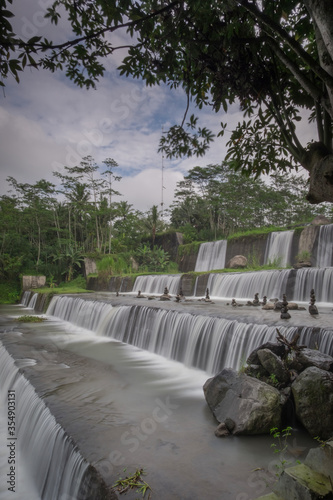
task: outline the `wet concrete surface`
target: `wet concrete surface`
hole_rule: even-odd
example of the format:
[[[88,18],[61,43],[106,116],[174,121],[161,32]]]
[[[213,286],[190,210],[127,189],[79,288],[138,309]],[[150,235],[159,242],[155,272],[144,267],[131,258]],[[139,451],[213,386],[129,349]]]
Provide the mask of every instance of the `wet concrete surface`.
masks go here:
[[[268,310],[263,310],[261,306],[250,306],[246,305],[247,300],[237,300],[241,307],[231,307],[231,299],[213,299],[207,302],[205,300],[196,298],[189,298],[177,303],[172,296],[170,301],[160,301],[158,296],[145,297],[140,299],[136,298],[135,294],[124,294],[117,297],[116,294],[107,292],[96,292],[87,294],[80,294],[80,298],[91,300],[99,300],[110,303],[114,306],[127,305],[131,305],[153,307],[181,312],[211,316],[215,316],[231,320],[247,323],[265,324],[269,326],[304,326],[324,328],[333,328],[333,304],[322,303],[318,303],[317,306],[319,312],[318,316],[311,316],[308,311],[308,303],[298,302],[299,307],[305,308],[305,310],[290,310],[291,319],[280,319],[280,311]]]

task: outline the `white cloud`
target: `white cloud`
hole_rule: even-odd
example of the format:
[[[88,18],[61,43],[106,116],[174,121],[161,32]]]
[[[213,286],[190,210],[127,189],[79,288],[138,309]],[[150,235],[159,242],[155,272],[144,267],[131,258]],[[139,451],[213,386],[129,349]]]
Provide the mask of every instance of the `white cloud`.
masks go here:
[[[108,59],[106,76],[99,82],[97,90],[87,90],[78,88],[61,73],[52,74],[46,71],[26,70],[19,85],[7,80],[6,97],[0,100],[0,134],[1,139],[0,176],[0,194],[5,193],[8,188],[5,182],[6,176],[13,176],[20,182],[33,183],[42,178],[56,182],[51,172],[62,169],[63,165],[73,166],[78,164],[84,156],[92,155],[99,165],[107,157],[114,158],[119,165],[120,173],[123,177],[118,190],[124,194],[123,198],[140,210],[148,210],[152,205],[161,203],[161,156],[157,151],[162,128],[181,123],[186,106],[186,97],[181,89],[171,91],[165,86],[150,88],[140,81],[118,76],[115,69],[121,59],[121,53],[116,51],[116,60]],[[216,135],[220,129],[220,122],[227,119],[227,131],[224,138],[216,138],[205,157],[169,161],[165,159],[165,206],[172,202],[175,185],[189,169],[197,165],[203,166],[222,162],[226,153],[226,143],[233,128],[243,117],[236,104],[229,109],[227,114],[214,114],[210,108],[200,111],[200,126],[208,126]],[[43,25],[40,15],[48,0],[31,1],[27,0],[21,5],[22,13],[15,19],[20,31],[35,28],[36,34],[48,33],[50,29],[49,23]],[[305,142],[311,139],[313,134],[307,123],[300,122],[301,134]],[[61,39],[65,37],[68,28],[66,24],[58,34]],[[124,34],[119,33],[119,43],[123,43]],[[189,114],[197,111],[191,106]]]

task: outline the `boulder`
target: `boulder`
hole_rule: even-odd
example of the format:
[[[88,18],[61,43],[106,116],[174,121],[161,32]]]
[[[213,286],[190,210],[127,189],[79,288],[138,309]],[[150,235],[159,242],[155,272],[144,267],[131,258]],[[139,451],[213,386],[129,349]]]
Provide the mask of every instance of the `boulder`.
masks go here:
[[[333,372],[333,357],[327,354],[322,353],[317,350],[305,348],[300,351],[297,356],[297,361],[304,369],[308,367],[314,366],[323,370]]]
[[[230,269],[242,268],[246,268],[247,266],[248,261],[246,257],[241,255],[237,255],[232,258],[231,258],[226,267]]]
[[[263,305],[262,309],[265,310],[273,310],[274,308],[274,303],[272,302],[268,302],[264,305]]]
[[[275,354],[269,349],[260,349],[257,353],[260,361],[262,365],[271,375],[275,375],[276,379],[281,383],[286,384],[289,382],[290,377],[289,372],[284,365],[280,357]]]
[[[319,368],[312,366],[303,371],[292,384],[292,392],[295,404],[296,416],[312,437],[318,436],[322,439],[326,440],[333,435],[333,374]]]
[[[278,356],[282,358],[285,354],[286,350],[284,345],[270,342],[266,342],[268,343],[263,344],[251,352],[247,359],[247,364],[252,365],[250,364],[258,365],[260,364],[260,360],[258,356],[258,351],[264,349],[268,349],[273,352],[276,356]]]
[[[234,435],[247,434],[262,434],[269,433],[272,427],[279,427],[281,422],[281,400],[279,391],[271,386],[261,381],[230,369],[224,369],[217,375],[206,382],[204,386],[204,392],[207,403],[215,417],[219,423],[224,423],[226,428]]]
[[[297,310],[298,308],[298,304],[293,302],[288,302],[288,310]]]

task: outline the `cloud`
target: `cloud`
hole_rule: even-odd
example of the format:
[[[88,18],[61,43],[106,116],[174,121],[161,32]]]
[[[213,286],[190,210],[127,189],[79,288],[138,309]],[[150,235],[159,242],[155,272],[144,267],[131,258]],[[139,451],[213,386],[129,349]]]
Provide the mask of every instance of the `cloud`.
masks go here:
[[[122,179],[118,190],[124,194],[123,198],[137,209],[144,211],[161,202],[161,171],[162,157],[157,151],[162,129],[167,130],[168,126],[181,123],[187,104],[186,97],[182,89],[170,90],[167,86],[147,87],[142,81],[118,76],[116,69],[123,55],[119,50],[115,59],[109,58],[106,62],[106,74],[97,85],[97,90],[79,89],[61,72],[53,73],[28,69],[22,74],[20,85],[8,80],[4,98],[0,102],[0,134],[1,139],[0,174],[0,194],[4,194],[8,188],[5,178],[12,175],[19,182],[33,183],[42,178],[56,182],[51,172],[62,170],[64,165],[71,166],[78,165],[84,156],[91,155],[99,165],[106,158],[111,157],[117,161]],[[199,111],[200,126],[206,126],[216,134],[220,131],[220,122],[227,121],[227,130],[224,138],[216,138],[204,158],[165,160],[165,206],[171,203],[176,184],[191,167],[220,163],[226,155],[226,143],[233,129],[242,116],[238,106],[234,103],[226,113],[215,114],[210,107]],[[48,7],[48,0],[28,1],[12,6],[21,11],[14,20],[19,33],[32,36],[46,34],[56,35],[59,40],[64,40],[71,30],[67,22],[56,28],[43,20],[41,13]],[[306,122],[300,122],[301,134],[306,142],[314,136],[312,128]],[[122,44],[126,41],[126,34],[122,32],[117,35],[117,43]],[[192,103],[188,114],[198,112]]]

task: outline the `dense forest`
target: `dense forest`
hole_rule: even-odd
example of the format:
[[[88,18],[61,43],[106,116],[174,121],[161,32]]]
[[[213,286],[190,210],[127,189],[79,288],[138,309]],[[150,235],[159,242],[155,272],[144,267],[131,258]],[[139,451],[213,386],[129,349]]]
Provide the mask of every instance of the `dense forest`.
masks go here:
[[[81,265],[84,257],[89,256],[99,260],[108,256],[107,262],[113,273],[130,272],[134,261],[139,265],[139,271],[146,272],[170,271],[169,255],[155,244],[155,234],[168,231],[178,231],[183,233],[185,243],[196,241],[209,241],[225,238],[237,232],[247,231],[259,227],[287,227],[308,222],[320,213],[332,218],[332,205],[311,206],[305,201],[306,183],[303,177],[289,174],[273,174],[266,181],[241,175],[226,163],[192,168],[177,187],[172,206],[162,214],[156,205],[145,213],[137,210],[125,200],[121,200],[121,193],[115,188],[121,185],[121,177],[117,173],[118,164],[112,159],[107,159],[99,167],[91,157],[85,157],[77,167],[64,167],[62,172],[55,172],[56,183],[41,180],[33,184],[21,183],[10,176],[8,193],[0,198],[1,227],[0,278],[2,283],[18,281],[20,274],[46,274],[49,283],[69,281],[81,273]]]

